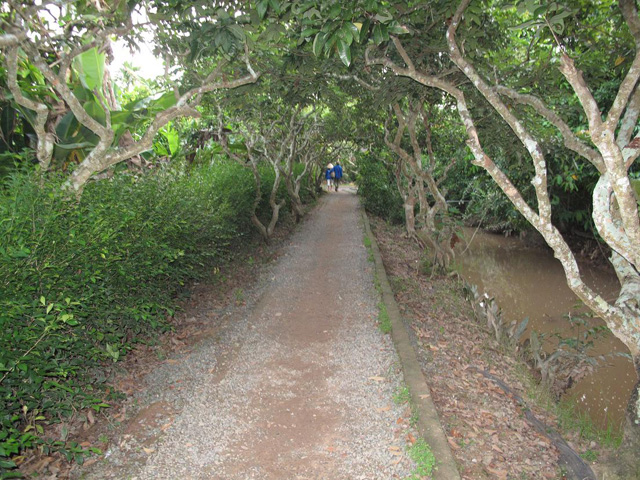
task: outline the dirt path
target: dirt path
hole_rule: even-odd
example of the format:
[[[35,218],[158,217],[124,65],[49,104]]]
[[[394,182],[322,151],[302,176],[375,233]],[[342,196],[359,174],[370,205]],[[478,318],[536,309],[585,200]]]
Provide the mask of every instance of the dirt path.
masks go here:
[[[378,297],[373,284],[373,266],[367,259],[356,195],[347,190],[325,196],[291,239],[279,261],[268,270],[254,291],[241,293],[247,305],[230,315],[215,338],[207,338],[183,358],[171,359],[146,378],[147,387],[137,400],[141,407],[125,432],[113,443],[102,461],[74,473],[75,478],[92,479],[378,479],[405,478],[415,467],[406,454],[406,446],[415,434],[410,426],[408,406],[396,404],[393,399],[402,383],[397,357],[389,337],[380,333],[376,326]]]

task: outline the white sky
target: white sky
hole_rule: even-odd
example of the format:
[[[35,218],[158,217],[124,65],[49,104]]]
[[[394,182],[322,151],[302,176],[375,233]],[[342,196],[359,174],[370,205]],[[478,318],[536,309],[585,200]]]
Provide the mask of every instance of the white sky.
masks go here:
[[[140,69],[135,73],[144,78],[151,79],[164,74],[164,68],[162,60],[154,56],[149,44],[145,43],[139,44],[140,50],[132,53],[123,41],[113,42],[113,48],[114,60],[111,64],[109,69],[114,76],[118,76],[121,69],[125,62],[129,62],[135,67]]]
[[[125,42],[120,40],[113,42],[113,48],[114,60],[110,66],[110,72],[117,77],[125,61],[140,69],[135,74],[147,79],[152,79],[164,74],[164,68],[162,60],[154,56],[151,46],[152,40],[152,33],[148,32],[142,32],[143,41],[138,44],[139,50],[130,51]],[[140,10],[136,10],[132,12],[132,19],[135,24],[143,24],[149,22],[145,9]]]

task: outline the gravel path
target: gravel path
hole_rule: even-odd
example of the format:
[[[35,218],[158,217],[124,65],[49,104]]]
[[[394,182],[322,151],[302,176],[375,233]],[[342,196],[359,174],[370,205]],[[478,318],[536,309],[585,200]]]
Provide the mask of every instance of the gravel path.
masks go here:
[[[390,338],[380,333],[376,325],[378,296],[373,283],[373,266],[367,259],[357,197],[348,189],[325,196],[292,237],[279,260],[265,271],[252,292],[245,292],[246,307],[231,314],[216,338],[206,339],[187,356],[170,360],[147,378],[146,392],[137,399],[147,432],[143,437],[130,428],[108,452],[104,460],[76,474],[81,479],[328,479],[387,479],[408,477],[415,465],[406,456],[406,441],[416,434],[409,425],[408,406],[395,404],[393,397],[402,384],[399,362]]]

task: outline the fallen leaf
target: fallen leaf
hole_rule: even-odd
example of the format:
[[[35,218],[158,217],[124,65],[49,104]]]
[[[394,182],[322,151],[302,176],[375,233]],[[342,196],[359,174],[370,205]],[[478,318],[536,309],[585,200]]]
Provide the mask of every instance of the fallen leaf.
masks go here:
[[[126,416],[126,407],[124,407],[121,412],[121,413],[115,416],[114,415],[114,420],[115,420],[119,422],[125,421],[124,420]]]
[[[146,454],[150,454],[154,452],[155,450],[156,449],[152,448],[143,447],[143,449]]]
[[[407,435],[407,442],[413,444],[415,444],[417,440],[416,439],[410,432]]]
[[[42,458],[33,464],[32,464],[25,468],[25,472],[28,473],[38,472],[42,472],[48,464],[49,464],[55,459],[52,457],[48,456]]]
[[[161,430],[164,431],[166,430],[172,425],[173,421],[172,419],[171,421],[167,423],[160,427]]]
[[[389,450],[396,451],[401,451],[401,448],[398,446],[390,446],[389,448],[388,446]]]
[[[454,450],[458,450],[460,447],[453,439],[449,438],[448,437],[448,442],[450,445]]]
[[[87,417],[87,419],[90,424],[94,424],[95,423],[95,419],[92,410],[88,410]]]
[[[388,405],[387,406],[376,409],[378,413],[379,412],[383,412],[388,411],[392,408],[390,407],[392,406]]]
[[[373,380],[379,382],[381,382],[385,380],[385,377],[375,376],[371,377],[369,377],[369,380]]]
[[[495,469],[487,466],[488,467],[485,467],[488,472],[494,475],[500,480],[506,480],[507,478],[508,472],[504,470]]]

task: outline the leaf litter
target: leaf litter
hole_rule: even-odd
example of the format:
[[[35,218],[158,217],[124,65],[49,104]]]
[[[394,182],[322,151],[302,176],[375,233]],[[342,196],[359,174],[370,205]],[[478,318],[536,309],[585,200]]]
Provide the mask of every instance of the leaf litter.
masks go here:
[[[519,404],[491,381],[476,370],[485,370],[506,383],[522,397],[528,398],[519,369],[522,365],[506,352],[489,331],[475,321],[471,308],[464,299],[457,279],[450,276],[428,276],[419,271],[424,256],[415,243],[405,237],[401,228],[392,226],[376,218],[370,219],[396,299],[408,329],[453,454],[456,459],[461,476],[464,480],[493,479],[503,480],[518,479],[553,479],[564,478],[558,463],[558,452],[548,439],[538,433],[527,421]],[[557,421],[550,413],[532,404],[528,406],[547,425],[556,426]],[[576,444],[580,440],[575,437],[570,440]]]

